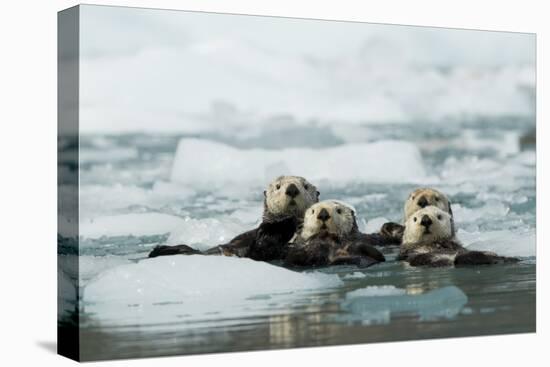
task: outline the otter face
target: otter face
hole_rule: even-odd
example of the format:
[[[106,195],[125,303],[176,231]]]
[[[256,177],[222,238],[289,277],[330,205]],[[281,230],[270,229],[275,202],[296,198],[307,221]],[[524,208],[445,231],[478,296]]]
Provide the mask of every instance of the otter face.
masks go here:
[[[451,217],[448,213],[434,206],[429,206],[419,210],[411,215],[405,224],[405,230],[403,236],[403,245],[429,244],[439,240],[445,240],[453,237],[453,233]]]
[[[277,216],[283,216],[290,215],[299,218],[303,218],[305,212],[310,206],[319,201],[319,192],[315,186],[308,182],[305,178],[297,176],[280,176],[271,182],[264,193],[265,199],[265,208],[271,214]]]
[[[345,204],[335,201],[328,200],[320,202],[311,206],[306,212],[301,235],[306,240],[313,236],[321,233],[332,234],[341,237],[351,233],[353,229],[358,227],[357,226],[353,209]]]
[[[451,204],[447,197],[442,193],[434,189],[428,188],[421,188],[412,192],[405,203],[404,209],[405,223],[413,213],[428,206],[434,206],[446,212],[452,216]]]

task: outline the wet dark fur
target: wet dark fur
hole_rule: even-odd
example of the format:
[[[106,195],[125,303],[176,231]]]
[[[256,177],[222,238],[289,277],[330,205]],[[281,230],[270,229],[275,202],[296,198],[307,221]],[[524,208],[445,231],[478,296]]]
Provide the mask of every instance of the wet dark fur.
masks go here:
[[[170,255],[183,254],[191,255],[192,254],[201,254],[201,252],[192,248],[189,246],[183,244],[183,245],[170,246],[162,245],[157,246],[149,253],[148,257],[152,258],[154,257]]]
[[[289,247],[289,251],[284,263],[287,266],[310,267],[316,267],[336,265],[355,265],[359,267],[367,267],[385,260],[384,256],[375,248],[360,242],[344,244],[337,239],[331,238],[322,238],[316,235],[315,238],[309,240],[307,245],[293,245]]]
[[[348,264],[362,267],[367,267],[386,260],[384,255],[373,246],[379,245],[379,241],[385,240],[376,235],[369,235],[358,232],[356,221],[354,216],[354,223],[351,235],[341,238],[336,235],[323,232],[317,234],[305,240],[298,236],[295,243],[291,244],[288,249],[288,253],[284,262],[286,266],[313,267]]]
[[[519,259],[512,257],[507,257],[499,256],[491,252],[479,251],[470,251],[465,248],[457,241],[453,239],[443,240],[427,245],[421,246],[416,246],[406,250],[402,249],[397,259],[408,262],[412,266],[425,266],[432,267],[457,266],[455,267],[464,266],[489,265],[508,263],[517,263]],[[428,248],[430,252],[422,252],[419,250]]]
[[[298,226],[298,220],[293,217],[286,217],[286,218],[271,222],[262,222],[258,228],[242,233],[234,238],[226,244],[219,245],[202,252],[194,249],[187,245],[167,246],[158,246],[154,248],[148,256],[151,257],[180,254],[185,255],[200,254],[207,255],[219,255],[245,257],[261,261],[271,261],[285,259],[287,248],[287,244],[294,234]]]
[[[264,198],[264,209],[262,221],[258,228],[242,233],[234,238],[226,244],[219,245],[202,252],[194,249],[186,245],[170,246],[158,246],[154,248],[148,256],[151,257],[180,254],[185,255],[199,254],[208,255],[219,255],[245,257],[260,261],[266,261],[281,260],[286,257],[288,243],[293,236],[302,220],[292,215],[284,216],[277,216],[270,213],[267,208],[267,204]]]

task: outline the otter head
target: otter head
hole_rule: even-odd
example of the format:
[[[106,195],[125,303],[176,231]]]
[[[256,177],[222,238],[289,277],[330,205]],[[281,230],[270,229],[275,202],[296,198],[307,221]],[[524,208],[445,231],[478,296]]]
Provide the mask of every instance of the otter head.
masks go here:
[[[268,187],[264,192],[264,220],[269,220],[273,218],[295,217],[301,220],[305,212],[310,206],[319,201],[319,192],[315,186],[302,177],[296,176],[280,176],[271,182]]]
[[[305,213],[301,236],[306,240],[315,235],[333,235],[341,238],[352,233],[358,229],[357,225],[354,210],[349,206],[341,202],[330,200],[318,202],[311,206]]]
[[[428,206],[434,206],[446,212],[452,216],[453,215],[449,199],[442,193],[434,189],[428,188],[419,188],[412,192],[405,203],[404,210],[404,218],[405,223],[413,213]]]
[[[454,236],[452,225],[452,218],[450,214],[434,206],[428,206],[413,213],[406,222],[403,237],[403,246],[414,245],[427,245],[439,240],[445,240],[452,239]]]

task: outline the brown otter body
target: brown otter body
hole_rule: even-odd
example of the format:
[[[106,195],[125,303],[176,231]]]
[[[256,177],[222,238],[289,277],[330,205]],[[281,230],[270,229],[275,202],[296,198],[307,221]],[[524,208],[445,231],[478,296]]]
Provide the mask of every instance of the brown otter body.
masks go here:
[[[179,254],[189,255],[193,254],[218,255],[246,257],[262,261],[271,261],[285,259],[288,241],[292,238],[302,221],[305,212],[310,206],[318,201],[319,193],[316,187],[303,178],[296,176],[281,176],[271,182],[264,194],[264,209],[262,222],[259,227],[241,234],[232,239],[229,243],[216,246],[203,252],[194,249],[186,245],[170,246],[157,246],[150,252],[149,257]]]
[[[302,266],[311,267],[347,264],[365,267],[385,261],[383,254],[373,247],[373,238],[359,232],[353,210],[348,206],[335,201],[323,201],[312,206],[306,213],[303,225],[291,242],[285,261],[286,266]]]
[[[495,253],[483,251],[471,251],[463,247],[455,238],[454,229],[451,222],[451,216],[446,212],[434,206],[428,206],[416,212],[407,220],[399,253],[398,260],[406,261],[412,266],[429,266],[433,267],[452,266],[487,265],[505,263],[514,263],[520,260],[516,258],[499,256]]]

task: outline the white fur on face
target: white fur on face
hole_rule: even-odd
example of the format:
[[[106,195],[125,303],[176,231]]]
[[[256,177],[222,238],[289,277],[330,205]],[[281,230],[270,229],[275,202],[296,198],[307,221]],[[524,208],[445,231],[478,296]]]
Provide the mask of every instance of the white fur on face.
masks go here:
[[[266,205],[269,212],[275,215],[293,215],[299,218],[303,217],[306,210],[312,205],[317,202],[319,194],[316,187],[312,184],[308,182],[305,178],[297,176],[281,176],[272,181],[265,192]],[[297,188],[299,192],[297,196],[293,198],[285,193],[292,183]]]
[[[404,221],[406,222],[411,215],[422,208],[418,203],[423,197],[427,202],[427,206],[434,206],[450,214],[450,203],[447,197],[442,193],[434,189],[428,188],[421,188],[412,192],[409,196],[405,203],[404,208]]]
[[[346,204],[331,200],[326,200],[313,205],[306,211],[302,231],[302,237],[306,240],[312,236],[320,233],[324,231],[328,233],[336,235],[340,237],[344,236],[350,233],[354,227],[355,219],[353,209]],[[319,214],[325,208],[331,218],[323,222],[322,220],[318,218]]]
[[[425,244],[429,244],[439,240],[451,239],[453,235],[452,231],[451,216],[446,212],[434,206],[429,206],[413,213],[405,223],[405,229],[403,237],[403,246]],[[432,223],[427,230],[421,223],[422,219],[425,214],[431,219]]]

